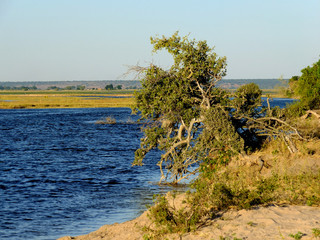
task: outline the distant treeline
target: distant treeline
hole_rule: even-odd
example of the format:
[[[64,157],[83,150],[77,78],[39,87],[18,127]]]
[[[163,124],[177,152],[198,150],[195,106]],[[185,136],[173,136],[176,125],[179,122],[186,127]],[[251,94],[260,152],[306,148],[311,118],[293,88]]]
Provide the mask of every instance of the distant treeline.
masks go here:
[[[67,86],[63,88],[62,88],[55,86],[50,86],[46,89],[49,90],[84,90],[87,88],[83,85],[78,85],[76,86]]]
[[[45,90],[49,89],[56,90],[101,90],[109,88],[110,90],[112,85],[113,89],[122,89],[140,89],[141,85],[140,81],[134,80],[104,80],[94,81],[79,80],[75,81],[54,81],[22,82],[0,82],[0,90]],[[255,83],[262,89],[271,89],[276,88],[280,86],[287,86],[289,80],[267,79],[224,79],[216,84],[220,87],[228,89],[236,89],[241,86],[251,82]]]
[[[12,87],[8,86],[4,86],[0,85],[0,90],[21,90],[26,91],[31,90],[35,90],[39,89],[35,86],[30,86],[32,87],[26,86],[14,86]]]
[[[142,86],[139,81],[127,80],[99,80],[95,81],[83,80],[78,80],[76,81],[48,81],[26,82],[0,82],[0,86],[7,90],[16,88],[20,88],[24,86],[31,88],[31,87],[36,86],[38,90],[46,90],[48,89],[61,90],[65,89],[70,90],[76,90],[79,85],[84,90],[101,90],[106,89],[106,86],[113,86],[113,88],[118,89],[120,85],[122,89],[138,89]]]

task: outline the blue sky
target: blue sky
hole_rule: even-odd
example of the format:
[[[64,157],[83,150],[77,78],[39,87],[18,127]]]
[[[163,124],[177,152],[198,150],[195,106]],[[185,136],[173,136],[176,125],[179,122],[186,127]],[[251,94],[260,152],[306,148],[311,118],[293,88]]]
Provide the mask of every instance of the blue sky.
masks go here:
[[[289,78],[294,75],[300,75],[301,69],[316,62],[320,57],[320,0],[168,0],[48,0],[0,0],[0,81],[53,81],[76,80],[111,80],[124,79],[123,75],[127,70],[127,66],[139,64],[145,66],[152,62],[166,68],[171,64],[171,58],[167,53],[151,54],[150,36],[163,35],[170,36],[177,30],[181,36],[190,34],[190,38],[207,41],[210,46],[214,46],[218,56],[227,56],[228,68],[227,78]],[[133,78],[129,75],[126,79]]]

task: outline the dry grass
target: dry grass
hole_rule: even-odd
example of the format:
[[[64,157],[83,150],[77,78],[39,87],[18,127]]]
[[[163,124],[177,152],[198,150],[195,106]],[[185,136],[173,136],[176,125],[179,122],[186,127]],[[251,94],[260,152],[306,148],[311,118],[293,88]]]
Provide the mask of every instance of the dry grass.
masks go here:
[[[273,88],[275,89],[262,89],[262,96],[264,97],[279,98],[287,98],[281,89]]]
[[[290,122],[290,123],[298,129],[299,129],[300,134],[306,138],[320,138],[320,120],[317,118],[313,116],[310,117],[305,119],[302,116],[300,119]]]
[[[297,147],[300,151],[294,154],[290,153],[286,146],[278,140],[268,142],[261,150],[245,156],[234,156],[231,160],[230,164],[213,172],[208,167],[204,170],[194,184],[195,189],[188,193],[186,196],[187,207],[183,207],[178,210],[170,205],[164,197],[159,197],[155,205],[150,210],[150,216],[152,220],[157,228],[150,230],[148,228],[151,239],[163,239],[163,234],[172,233],[172,232],[182,234],[196,229],[202,226],[212,219],[217,217],[221,211],[223,212],[229,209],[249,209],[255,206],[267,206],[271,204],[280,205],[286,204],[316,206],[320,206],[320,139],[313,139],[306,142],[296,142]],[[260,170],[259,159],[264,160],[264,166]]]
[[[11,109],[34,108],[88,108],[111,107],[129,107],[135,102],[131,94],[121,95],[124,97],[122,98],[117,95],[87,95],[82,94],[78,96],[74,94],[26,94],[2,94],[0,97],[0,109]],[[108,98],[104,97],[108,96]]]
[[[0,109],[11,109],[34,108],[82,108],[105,107],[130,107],[134,103],[133,94],[133,90],[112,91],[101,93],[101,91],[58,91],[42,90],[40,91],[25,92],[23,91],[0,91]],[[281,92],[277,89],[265,89],[263,91],[264,95],[269,95],[272,97],[282,97]],[[101,98],[104,97],[108,96],[108,98]],[[120,97],[126,97],[124,98],[118,98]]]
[[[110,116],[109,116],[103,119],[99,120],[96,121],[96,124],[116,124],[116,119],[114,117]]]

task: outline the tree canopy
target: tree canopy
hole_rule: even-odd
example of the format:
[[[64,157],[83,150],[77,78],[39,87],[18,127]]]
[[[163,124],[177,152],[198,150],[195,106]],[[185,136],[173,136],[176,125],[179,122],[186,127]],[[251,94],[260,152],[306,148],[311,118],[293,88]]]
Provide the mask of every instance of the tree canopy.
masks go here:
[[[248,153],[268,145],[269,140],[272,146],[275,139],[276,146],[272,151],[272,155],[276,154],[283,145],[292,153],[297,151],[296,142],[304,139],[296,128],[288,123],[285,110],[278,107],[271,108],[267,99],[267,107],[263,107],[261,103],[262,92],[256,84],[252,83],[240,87],[233,93],[217,87],[216,83],[226,75],[226,57],[220,57],[203,41],[190,40],[186,37],[180,38],[177,32],[170,37],[151,38],[154,52],[165,50],[172,55],[174,64],[167,70],[153,64],[147,67],[137,66],[133,68],[140,74],[142,87],[140,91],[135,92],[136,103],[133,109],[140,112],[143,125],[142,129],[144,134],[140,147],[135,153],[135,159],[132,165],[142,165],[146,154],[155,148],[163,151],[158,163],[161,173],[161,181],[170,177],[172,182],[176,183],[194,173],[200,172],[192,185],[195,191],[191,191],[186,198],[187,207],[178,210],[169,205],[166,197],[158,197],[156,205],[150,209],[150,216],[153,222],[162,226],[159,231],[178,232],[191,231],[193,227],[199,226],[215,212],[233,206],[247,207],[272,201],[271,195],[277,187],[278,173],[272,173],[272,177],[267,178],[258,176],[263,168],[273,167],[260,158],[256,163],[258,168],[250,168],[240,160],[245,158],[237,157],[238,163],[228,164],[233,160],[232,155]],[[299,84],[295,89],[303,96],[316,98],[312,89],[317,87],[317,70],[306,68],[299,80]],[[277,170],[278,159],[275,158],[273,162]],[[305,101],[313,104],[318,101]],[[282,179],[289,179],[286,174]],[[301,89],[310,88],[305,92]],[[274,196],[281,196],[277,192]]]
[[[318,62],[314,63],[311,67],[309,66],[301,70],[302,76],[293,76],[289,81],[289,94],[300,98],[300,102],[295,105],[294,107],[304,110],[320,109],[320,59]]]
[[[253,148],[268,136],[279,135],[284,133],[288,127],[283,121],[275,119],[273,110],[266,111],[261,106],[261,91],[257,85],[253,83],[242,86],[233,94],[217,87],[216,83],[226,75],[226,58],[218,56],[208,45],[206,41],[189,40],[188,37],[180,37],[177,32],[170,37],[152,37],[153,51],[165,50],[173,56],[173,66],[166,70],[153,64],[147,67],[137,66],[133,68],[141,75],[142,90],[135,92],[136,103],[133,108],[141,114],[144,136],[141,140],[141,146],[135,153],[135,159],[132,165],[142,165],[146,154],[153,149],[159,149],[163,153],[158,163],[162,176],[160,182],[170,176],[172,182],[176,183],[199,170],[199,163],[205,162],[226,164],[227,160],[221,158],[221,155],[238,154]]]
[[[200,41],[190,40],[186,37],[180,38],[176,32],[171,37],[151,38],[151,42],[153,45],[153,51],[166,50],[172,55],[174,62],[170,69],[166,70],[152,64],[148,67],[138,69],[144,75],[141,81],[142,85],[142,90],[135,93],[136,103],[135,108],[141,112],[141,118],[149,122],[144,129],[145,136],[141,141],[141,148],[136,151],[134,164],[141,165],[144,157],[151,149],[159,148],[164,151],[159,165],[162,172],[163,164],[174,177],[180,176],[188,172],[187,167],[197,162],[197,158],[194,153],[193,148],[196,142],[196,135],[203,119],[203,110],[208,109],[212,106],[226,101],[225,92],[215,88],[215,84],[226,74],[226,57],[220,57],[207,45],[206,41]]]

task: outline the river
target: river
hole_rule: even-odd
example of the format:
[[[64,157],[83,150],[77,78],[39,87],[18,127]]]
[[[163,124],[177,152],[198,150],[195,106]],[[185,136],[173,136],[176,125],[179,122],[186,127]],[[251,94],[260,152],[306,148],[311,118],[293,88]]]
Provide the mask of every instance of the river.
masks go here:
[[[86,108],[82,109],[28,109],[0,110],[0,239],[32,239],[51,240],[67,235],[80,235],[96,230],[102,225],[126,221],[137,217],[146,209],[146,205],[152,203],[152,198],[154,194],[167,192],[170,188],[156,184],[160,177],[159,170],[156,163],[160,155],[159,151],[147,155],[144,167],[130,167],[134,157],[134,152],[139,146],[142,135],[140,125],[136,123],[138,116],[131,115],[131,110],[127,108]],[[116,120],[116,124],[96,124],[97,121],[110,116]],[[276,99],[270,103],[283,107],[291,99]]]

